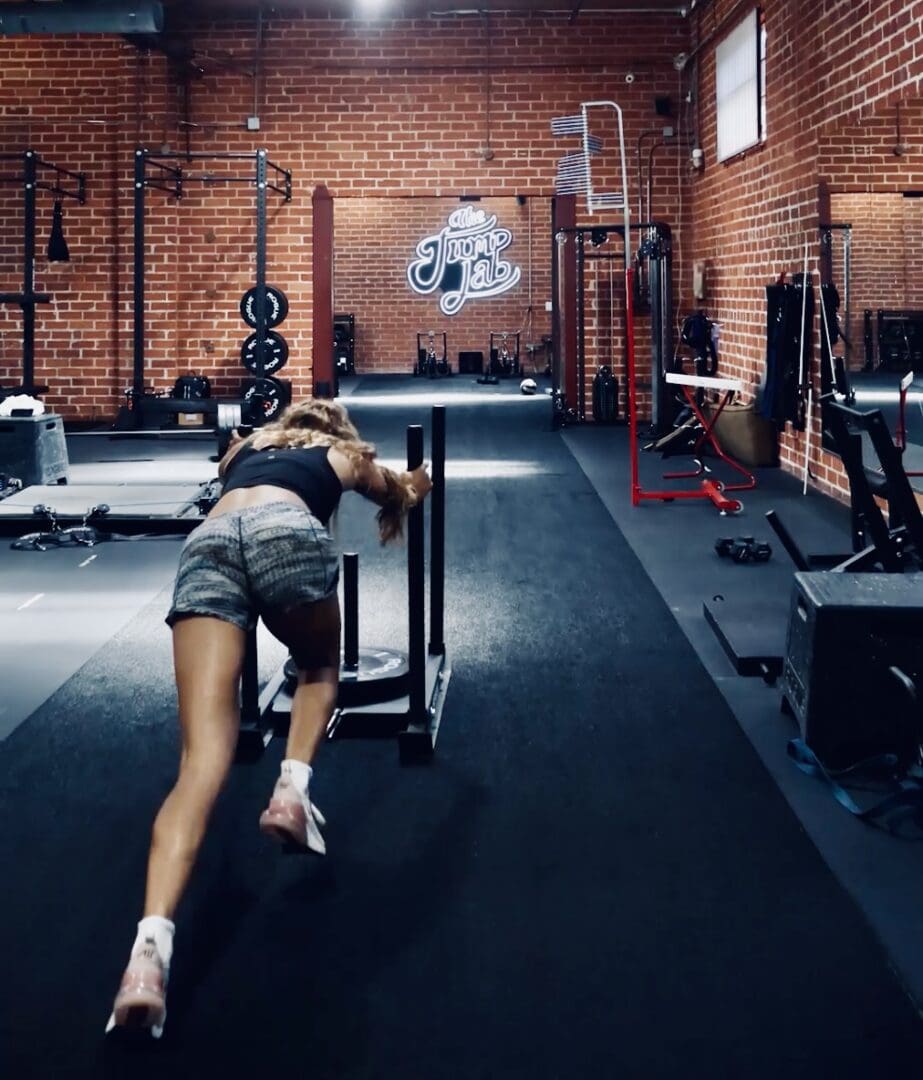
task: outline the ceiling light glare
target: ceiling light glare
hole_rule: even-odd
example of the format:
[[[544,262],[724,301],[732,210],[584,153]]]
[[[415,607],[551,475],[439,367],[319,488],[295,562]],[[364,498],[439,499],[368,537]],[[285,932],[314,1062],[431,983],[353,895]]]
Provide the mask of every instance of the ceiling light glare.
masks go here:
[[[360,17],[373,18],[382,15],[387,5],[387,0],[356,0],[357,6],[357,13]]]

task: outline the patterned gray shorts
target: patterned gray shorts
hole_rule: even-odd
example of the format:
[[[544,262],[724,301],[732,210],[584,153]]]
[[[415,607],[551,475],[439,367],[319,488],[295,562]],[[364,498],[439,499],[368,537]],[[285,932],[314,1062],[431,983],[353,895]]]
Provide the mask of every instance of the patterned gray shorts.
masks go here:
[[[282,612],[298,605],[324,599],[334,593],[338,585],[339,554],[327,528],[309,512],[290,503],[274,502],[230,512],[208,519],[191,533],[182,548],[172,604],[166,622],[172,627],[178,618],[187,615],[210,615],[228,621],[246,630],[254,626],[258,616],[266,611]]]

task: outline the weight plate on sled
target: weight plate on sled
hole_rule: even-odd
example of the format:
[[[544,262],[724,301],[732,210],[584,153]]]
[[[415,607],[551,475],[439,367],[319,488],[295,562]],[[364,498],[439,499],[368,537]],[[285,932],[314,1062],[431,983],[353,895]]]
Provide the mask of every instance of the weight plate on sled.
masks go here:
[[[263,375],[268,376],[273,375],[284,367],[288,360],[289,352],[287,342],[281,334],[275,331],[268,331],[265,338],[263,356],[264,366]],[[254,331],[244,342],[241,348],[241,360],[246,369],[253,375],[258,375],[257,352],[257,335]]]
[[[275,379],[269,377],[261,379],[256,379],[244,394],[244,401],[247,409],[251,410],[256,406],[255,397],[262,398],[263,417],[265,421],[270,421],[275,419],[281,411],[285,403],[284,393],[282,385]],[[251,422],[255,422],[255,418],[251,413]]]
[[[350,669],[341,661],[337,705],[341,708],[352,708],[374,703],[391,701],[409,693],[409,666],[406,654],[384,647],[363,647],[358,650],[358,668]],[[297,682],[297,668],[290,657],[286,662],[284,671],[289,691],[293,692]]]
[[[283,322],[288,313],[288,299],[282,290],[272,286],[264,285],[266,300],[266,328],[271,328]],[[253,286],[244,293],[240,305],[241,316],[247,325],[253,328],[257,327],[256,310],[256,303],[258,292],[258,286]]]

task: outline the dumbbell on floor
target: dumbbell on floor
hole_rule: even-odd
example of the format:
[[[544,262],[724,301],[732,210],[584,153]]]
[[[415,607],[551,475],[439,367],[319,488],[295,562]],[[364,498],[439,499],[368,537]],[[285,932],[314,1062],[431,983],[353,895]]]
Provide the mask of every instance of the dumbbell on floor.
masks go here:
[[[756,541],[753,536],[733,538],[729,537],[719,538],[715,543],[715,550],[720,557],[728,557],[738,563],[767,561],[771,556],[771,548],[769,544],[761,541]]]

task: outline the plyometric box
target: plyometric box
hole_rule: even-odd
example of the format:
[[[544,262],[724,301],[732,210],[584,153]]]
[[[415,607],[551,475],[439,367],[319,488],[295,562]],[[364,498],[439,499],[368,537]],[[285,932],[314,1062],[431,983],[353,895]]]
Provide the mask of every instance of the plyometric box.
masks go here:
[[[40,416],[6,417],[0,418],[0,473],[21,481],[23,487],[46,484],[63,484],[67,482],[69,464],[62,418],[55,414],[45,414]]]
[[[914,757],[920,740],[920,712],[889,668],[896,666],[923,688],[923,574],[796,573],[795,577],[781,684],[785,701],[799,722],[803,738],[824,764],[840,769],[881,753],[896,753],[906,761]]]

